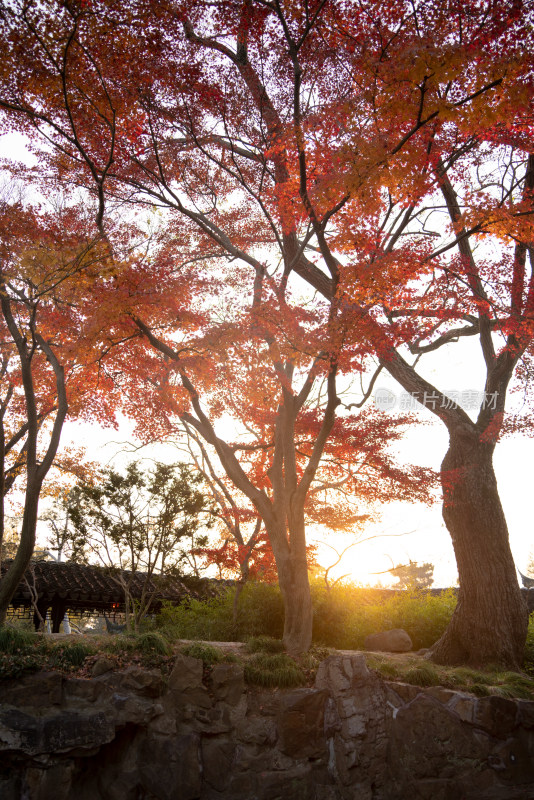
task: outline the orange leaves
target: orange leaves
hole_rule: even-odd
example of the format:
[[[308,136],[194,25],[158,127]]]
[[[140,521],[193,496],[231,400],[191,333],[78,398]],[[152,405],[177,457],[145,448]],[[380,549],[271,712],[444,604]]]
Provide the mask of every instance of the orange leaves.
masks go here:
[[[301,477],[319,434],[328,374],[364,372],[371,354],[391,363],[393,346],[403,345],[417,353],[460,323],[476,327],[478,318],[490,319],[493,333],[528,336],[534,292],[512,251],[516,242],[532,243],[532,197],[522,193],[525,155],[532,119],[531,49],[526,14],[504,0],[487,5],[469,0],[444,4],[423,0],[417,6],[380,0],[238,4],[184,0],[170,7],[146,1],[93,0],[91,9],[45,1],[26,19],[17,0],[2,17],[8,43],[5,64],[0,69],[0,103],[26,130],[43,127],[52,143],[39,168],[61,186],[81,186],[93,199],[105,238],[98,239],[84,215],[64,208],[54,232],[49,219],[46,245],[35,246],[12,215],[6,235],[15,248],[29,281],[55,290],[38,308],[48,332],[63,345],[71,409],[107,420],[121,403],[136,420],[142,439],[168,435],[197,399],[205,413],[219,424],[233,418],[243,427],[234,444],[258,447],[240,452],[239,461],[257,485],[268,492],[276,428],[281,412],[305,398],[294,419],[299,449],[295,469]],[[141,337],[138,319],[157,337],[166,352],[156,354]],[[377,441],[388,442],[391,434],[376,419]],[[322,300],[300,281],[302,277],[322,293]],[[482,237],[482,249],[473,255],[475,236]],[[516,308],[528,306],[530,312],[518,320]],[[375,461],[393,479],[392,465]],[[41,46],[49,38],[54,59]],[[517,298],[511,314],[510,291]]]

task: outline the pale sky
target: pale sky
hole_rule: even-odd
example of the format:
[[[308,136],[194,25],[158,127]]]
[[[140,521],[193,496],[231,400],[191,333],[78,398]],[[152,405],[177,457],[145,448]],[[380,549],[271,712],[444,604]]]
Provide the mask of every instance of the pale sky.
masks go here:
[[[377,535],[376,539],[357,545],[347,552],[339,566],[331,572],[333,577],[348,573],[355,582],[391,585],[391,575],[372,575],[387,569],[392,565],[412,561],[434,563],[434,586],[456,585],[457,573],[451,541],[441,516],[441,504],[439,500],[432,506],[394,502],[380,509],[381,521],[366,526],[361,538]],[[499,489],[509,528],[511,547],[517,567],[525,573],[530,549],[534,550],[534,537],[531,519],[534,511],[529,465],[534,457],[534,443],[531,439],[516,437],[502,440],[496,447],[495,465]],[[457,345],[450,345],[441,353],[428,358],[427,364],[420,362],[421,371],[441,389],[462,392],[468,390],[479,391],[483,381],[477,342],[470,340]],[[398,446],[399,460],[438,470],[446,451],[448,439],[445,426],[419,405],[415,415],[425,424],[411,426]],[[132,423],[123,418],[118,431],[71,423],[66,426],[63,441],[85,446],[89,457],[120,468],[129,460],[124,451],[124,442],[134,441]],[[148,448],[133,456],[166,461],[177,458],[175,449],[163,446]],[[402,390],[387,374],[379,377],[375,390],[387,388],[399,397]],[[351,542],[350,535],[329,534],[327,541],[340,551]],[[319,546],[319,562],[326,567],[337,558],[329,548]],[[316,542],[320,532],[310,527],[308,531],[309,542]]]

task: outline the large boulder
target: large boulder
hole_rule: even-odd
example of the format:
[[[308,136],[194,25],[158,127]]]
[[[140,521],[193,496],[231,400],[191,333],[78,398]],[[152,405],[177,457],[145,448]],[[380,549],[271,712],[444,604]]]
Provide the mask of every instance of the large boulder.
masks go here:
[[[365,638],[365,649],[372,651],[395,652],[407,652],[413,649],[412,641],[407,632],[402,629],[392,629],[387,631],[370,635]]]

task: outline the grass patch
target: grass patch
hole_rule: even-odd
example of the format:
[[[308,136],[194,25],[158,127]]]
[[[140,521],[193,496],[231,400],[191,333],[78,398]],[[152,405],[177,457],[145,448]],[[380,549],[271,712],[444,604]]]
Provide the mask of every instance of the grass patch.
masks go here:
[[[181,651],[184,655],[201,660],[205,666],[212,666],[225,660],[225,655],[221,650],[208,644],[201,642],[195,642],[182,648]]]
[[[54,645],[49,662],[50,666],[59,669],[68,671],[82,666],[86,658],[95,652],[94,648],[87,644],[80,642],[75,642],[71,643],[67,642],[65,643],[59,643]]]
[[[32,633],[21,629],[7,626],[0,628],[0,679],[8,679],[17,678],[27,672],[34,672],[40,670],[47,659],[47,647],[42,637],[38,637]]]
[[[268,654],[264,653],[256,653],[245,663],[244,670],[245,679],[247,683],[266,688],[272,688],[276,687],[284,688],[306,685],[306,677],[302,669],[285,653]]]
[[[474,683],[469,687],[469,691],[479,697],[483,697],[488,696],[491,694],[489,687],[487,684]]]
[[[102,641],[100,646],[103,651],[117,654],[128,653],[133,653],[136,649],[137,637],[135,634],[127,633],[123,633],[113,636],[107,637]]]
[[[435,686],[440,685],[441,682],[439,673],[431,664],[424,662],[407,670],[402,677],[402,680],[407,683],[424,687]]]
[[[457,667],[454,671],[461,684],[466,685],[472,684],[485,685],[492,685],[492,678],[491,674],[465,667]]]
[[[161,633],[154,631],[148,631],[137,636],[135,643],[135,648],[142,653],[151,654],[168,655],[171,653],[172,649],[169,643]]]
[[[248,639],[246,648],[249,653],[255,653],[259,652],[270,653],[278,653],[283,652],[284,648],[283,642],[279,639],[277,639],[267,636],[256,636]]]
[[[369,668],[377,672],[383,677],[390,680],[397,678],[400,675],[396,663],[384,657],[377,656],[373,654],[373,656],[367,657],[366,661]]]
[[[0,629],[0,653],[12,654],[17,653],[26,652],[33,648],[36,638],[34,634],[25,630],[18,628],[5,626]]]
[[[387,680],[399,681],[422,687],[441,686],[457,691],[466,692],[482,697],[494,694],[509,698],[518,698],[534,700],[534,679],[527,675],[513,672],[504,672],[496,668],[489,670],[477,670],[465,667],[454,668],[441,666],[416,657],[397,659],[373,654],[366,657],[366,662],[369,668],[374,670]]]

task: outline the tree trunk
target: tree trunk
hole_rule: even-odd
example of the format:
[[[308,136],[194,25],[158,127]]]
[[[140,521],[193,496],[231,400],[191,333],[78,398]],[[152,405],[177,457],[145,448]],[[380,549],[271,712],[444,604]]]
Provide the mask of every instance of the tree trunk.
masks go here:
[[[279,583],[284,605],[284,624],[283,641],[285,649],[290,655],[299,655],[308,651],[311,645],[313,616],[311,596],[306,558],[299,558],[290,553],[286,558],[282,559],[282,563],[277,562]]]
[[[19,545],[14,559],[10,567],[0,582],[0,627],[5,623],[8,609],[12,598],[15,593],[20,582],[23,578],[34,551],[35,545],[40,485],[35,481],[27,486],[23,520]]]
[[[432,659],[441,664],[466,664],[476,667],[493,664],[510,669],[521,669],[528,621],[528,613],[519,589],[514,561],[510,550],[507,525],[500,500],[492,461],[494,444],[480,441],[480,435],[475,426],[460,425],[450,431],[449,449],[442,463],[442,481],[444,496],[443,517],[452,538],[459,574],[458,604],[450,623],[442,637],[432,648]]]
[[[284,604],[284,624],[283,641],[286,652],[294,656],[307,652],[311,645],[313,615],[304,532],[304,516],[303,510],[292,517],[293,535],[288,537],[285,525],[278,520],[275,525],[266,524],[266,530],[274,553],[278,574],[278,581]]]

